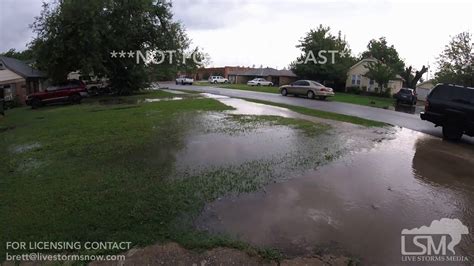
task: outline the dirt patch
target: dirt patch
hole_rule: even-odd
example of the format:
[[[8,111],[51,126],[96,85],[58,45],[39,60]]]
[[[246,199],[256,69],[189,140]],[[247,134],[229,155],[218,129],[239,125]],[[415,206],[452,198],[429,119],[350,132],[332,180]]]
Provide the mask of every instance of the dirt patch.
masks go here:
[[[257,255],[251,255],[239,250],[228,248],[216,248],[203,252],[199,252],[188,250],[175,243],[169,243],[164,245],[158,244],[138,249],[133,249],[125,253],[125,261],[117,262],[107,261],[109,262],[98,261],[90,263],[90,265],[279,265],[277,261],[268,261]],[[280,265],[296,265],[294,266],[305,265],[348,265],[351,261],[346,257],[325,256],[323,257],[302,258],[286,259],[281,261]]]

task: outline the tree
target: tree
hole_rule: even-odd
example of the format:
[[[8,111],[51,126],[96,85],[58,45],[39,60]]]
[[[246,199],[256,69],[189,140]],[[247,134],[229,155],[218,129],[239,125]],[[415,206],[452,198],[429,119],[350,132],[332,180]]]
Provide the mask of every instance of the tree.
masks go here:
[[[301,49],[301,54],[296,61],[292,62],[290,66],[294,73],[302,78],[312,79],[324,82],[329,82],[333,83],[337,86],[344,86],[348,70],[355,62],[355,58],[351,56],[351,51],[348,44],[340,32],[335,36],[330,33],[330,27],[325,27],[321,25],[315,30],[311,29],[296,47]]]
[[[0,54],[0,55],[17,59],[23,61],[29,61],[34,60],[33,52],[31,49],[27,49],[23,51],[16,51],[15,49],[11,49],[6,52]]]
[[[370,58],[374,58],[378,60],[382,63],[392,68],[397,74],[401,74],[404,70],[405,65],[403,61],[401,60],[397,51],[393,45],[389,46],[387,42],[385,37],[382,37],[377,40],[373,39],[368,43],[367,47],[367,51],[362,53],[362,59]]]
[[[443,83],[452,83],[465,86],[474,86],[474,58],[473,51],[471,43],[472,43],[472,34],[468,32],[463,32],[451,38],[453,39],[446,45],[443,51],[439,56],[437,62],[438,70],[435,74],[435,81]]]
[[[367,67],[368,71],[364,76],[365,76],[373,80],[380,86],[379,91],[381,94],[385,92],[384,88],[386,88],[390,80],[394,79],[396,77],[396,73],[394,69],[393,69],[389,66],[379,61],[375,62],[373,62],[369,63]]]
[[[415,90],[416,90],[416,86],[419,80],[420,81],[421,80],[423,75],[428,71],[428,68],[423,65],[421,70],[413,70],[412,66],[407,67],[403,73],[401,75],[404,79],[404,87],[411,88]]]
[[[178,60],[189,46],[190,42],[180,24],[172,20],[171,3],[166,1],[144,0],[131,0],[125,1],[101,0],[84,2],[76,0],[60,0],[55,4],[44,3],[42,13],[31,26],[37,35],[31,46],[37,58],[39,67],[45,70],[54,81],[64,80],[69,72],[78,70],[83,73],[93,73],[99,76],[107,76],[110,80],[112,86],[122,94],[128,94],[135,90],[142,88],[148,85],[150,74],[155,72],[146,69],[152,65],[136,62],[135,58],[137,50],[144,54],[148,51],[157,50],[176,50],[173,63],[153,66],[155,71],[162,69],[168,71],[176,67]],[[128,55],[119,58],[110,56],[113,52],[125,51]],[[133,53],[129,58],[128,52]]]

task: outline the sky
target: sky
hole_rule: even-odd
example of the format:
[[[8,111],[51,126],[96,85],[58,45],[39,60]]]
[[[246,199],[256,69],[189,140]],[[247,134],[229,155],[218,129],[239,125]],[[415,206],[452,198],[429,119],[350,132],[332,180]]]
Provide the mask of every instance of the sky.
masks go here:
[[[406,63],[417,68],[429,64],[434,72],[436,58],[454,35],[464,31],[474,32],[474,1],[460,0],[449,1],[431,0],[374,1],[282,0],[174,0],[173,7],[174,18],[182,23],[193,42],[193,46],[199,46],[211,56],[211,66],[259,66],[279,68],[287,67],[300,53],[296,46],[301,38],[311,29],[316,29],[320,24],[331,27],[333,35],[341,31],[350,45],[353,55],[357,56],[365,50],[369,40],[385,36],[389,44],[393,44]],[[41,7],[41,0],[0,0],[0,53],[11,48],[23,50],[34,35],[29,26],[40,13]]]

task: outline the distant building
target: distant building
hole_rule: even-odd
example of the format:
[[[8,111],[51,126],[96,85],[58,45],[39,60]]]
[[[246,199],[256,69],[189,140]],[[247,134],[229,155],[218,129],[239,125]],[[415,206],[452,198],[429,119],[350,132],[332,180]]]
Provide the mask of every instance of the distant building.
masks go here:
[[[219,67],[205,68],[201,68],[197,70],[193,77],[196,80],[206,80],[211,76],[222,76],[226,78],[227,78],[230,71],[237,69],[241,69],[243,67],[235,66],[226,66],[224,67]]]
[[[20,104],[24,104],[26,95],[43,90],[45,84],[46,76],[44,73],[33,68],[24,62],[16,59],[2,56],[0,56],[0,87],[3,91],[4,95],[6,101],[18,100]]]
[[[362,91],[371,92],[377,92],[376,89],[380,89],[380,86],[373,80],[372,80],[364,75],[368,73],[368,64],[377,62],[377,59],[363,59],[351,67],[347,73],[346,88],[355,87],[359,87]],[[387,87],[390,89],[390,94],[393,94],[397,92],[403,87],[403,83],[404,79],[400,75],[396,75],[396,77],[394,80],[390,80]]]
[[[296,80],[297,76],[290,70],[279,70],[272,68],[250,68],[233,70],[228,73],[228,78],[230,83],[246,83],[250,80],[254,78],[263,78],[271,82],[275,85],[279,86],[288,84]]]
[[[416,85],[416,91],[418,98],[418,100],[422,101],[426,101],[426,99],[428,95],[431,91],[435,85],[434,82],[434,80],[428,80],[424,82],[422,82]]]
[[[211,76],[222,76],[228,79],[230,83],[241,83],[243,84],[250,80],[254,78],[264,78],[276,85],[285,85],[295,81],[297,76],[290,70],[279,70],[272,68],[256,68],[233,66],[224,66],[226,67],[206,68],[199,68],[193,76],[194,80],[207,80]]]

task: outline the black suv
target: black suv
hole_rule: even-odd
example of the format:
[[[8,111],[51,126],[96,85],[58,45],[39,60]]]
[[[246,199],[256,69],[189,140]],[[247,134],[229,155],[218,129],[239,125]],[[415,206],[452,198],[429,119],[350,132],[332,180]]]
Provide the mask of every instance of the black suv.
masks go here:
[[[459,140],[463,134],[474,136],[474,88],[448,84],[437,84],[432,90],[427,99],[425,106],[425,111],[420,114],[422,120],[426,120],[431,122],[438,126],[443,126],[443,138],[450,140]]]
[[[393,96],[396,100],[397,105],[401,103],[405,103],[411,105],[416,105],[417,101],[417,96],[414,90],[412,89],[406,88],[402,88],[395,94]]]

